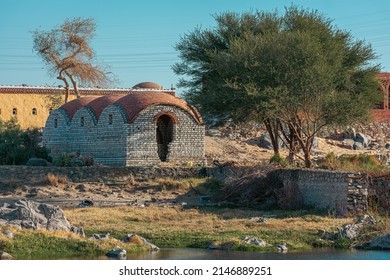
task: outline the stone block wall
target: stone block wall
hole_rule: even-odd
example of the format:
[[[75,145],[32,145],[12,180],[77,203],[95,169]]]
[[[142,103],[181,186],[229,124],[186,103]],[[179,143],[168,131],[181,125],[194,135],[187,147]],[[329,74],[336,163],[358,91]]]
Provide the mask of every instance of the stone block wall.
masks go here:
[[[70,182],[94,182],[107,183],[118,180],[123,181],[132,178],[140,181],[144,180],[169,177],[175,179],[179,179],[195,177],[204,177],[206,174],[204,168],[194,167],[195,168],[183,167],[166,167],[162,168],[154,167],[72,167],[57,167],[53,166],[47,167],[21,166],[0,166],[0,188],[4,185],[20,186],[37,183],[41,183],[46,180],[48,174],[50,173],[59,176],[66,176]]]
[[[127,165],[134,165],[156,163],[160,162],[158,155],[158,150],[156,136],[156,125],[153,121],[156,115],[162,112],[169,112],[177,117],[178,123],[173,125],[173,141],[169,144],[167,161],[171,163],[185,163],[190,162],[199,163],[203,163],[205,155],[204,146],[204,137],[205,133],[204,126],[197,124],[193,118],[185,111],[176,107],[159,105],[160,106],[154,106],[143,111],[141,115],[129,126],[129,132],[127,140],[128,149],[127,154]]]
[[[272,171],[267,175],[272,177],[279,185],[277,190],[279,202],[283,208],[295,208],[312,207],[318,209],[324,209],[333,211],[339,214],[355,213],[367,211],[368,207],[368,183],[364,175],[357,173],[328,171],[326,170],[294,170],[285,169]]]
[[[158,153],[156,130],[157,126],[154,122],[155,116],[162,112],[170,112],[177,117],[178,123],[173,125],[173,141],[169,144],[167,161],[171,163],[185,163],[189,162],[198,163],[204,163],[204,126],[197,123],[185,110],[172,106],[153,106],[142,111],[132,124],[127,123],[123,110],[118,106],[109,104],[97,119],[88,108],[81,108],[76,112],[71,121],[63,110],[59,109],[52,112],[48,119],[43,134],[44,145],[50,150],[52,156],[56,157],[62,153],[76,152],[85,157],[92,157],[95,162],[110,166],[130,166],[155,164],[161,162]]]

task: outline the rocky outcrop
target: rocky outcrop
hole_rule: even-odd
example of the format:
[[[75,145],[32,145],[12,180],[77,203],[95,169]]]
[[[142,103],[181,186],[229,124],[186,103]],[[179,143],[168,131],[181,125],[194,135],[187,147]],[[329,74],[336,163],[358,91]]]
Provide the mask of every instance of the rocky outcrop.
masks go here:
[[[386,235],[377,237],[372,240],[369,245],[369,249],[384,250],[390,250],[390,234],[388,234]]]
[[[26,200],[19,200],[11,204],[5,203],[0,207],[0,224],[8,226],[15,226],[20,228],[35,229],[43,229],[51,231],[70,231],[84,236],[84,232],[82,228],[75,227],[69,223],[64,214],[64,213],[58,206]]]
[[[11,255],[6,252],[2,252],[0,256],[0,260],[10,260],[14,259],[12,255]]]
[[[150,249],[148,250],[155,251],[159,251],[160,249],[160,248],[149,242],[144,238],[136,234],[128,234],[126,237],[121,240],[121,241],[125,243],[129,243],[141,245],[145,246]]]
[[[243,237],[242,241],[247,244],[254,245],[261,247],[266,247],[267,245],[267,244],[264,240],[256,238],[257,237],[248,237],[248,236],[244,238]]]

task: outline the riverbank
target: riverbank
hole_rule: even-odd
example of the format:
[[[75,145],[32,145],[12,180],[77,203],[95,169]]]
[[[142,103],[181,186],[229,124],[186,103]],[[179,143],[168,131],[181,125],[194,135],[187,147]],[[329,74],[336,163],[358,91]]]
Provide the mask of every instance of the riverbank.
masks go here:
[[[4,235],[2,226],[0,233],[0,250],[9,253],[17,259],[95,259],[103,256],[108,250],[118,247],[124,249],[130,254],[139,254],[148,250],[144,247],[137,244],[128,244],[118,241],[128,234],[135,233],[143,237],[160,248],[190,248],[207,249],[211,248],[228,251],[243,251],[276,253],[278,244],[286,244],[289,253],[300,252],[308,252],[318,247],[346,249],[367,242],[375,236],[389,232],[390,226],[390,219],[377,217],[377,223],[366,230],[357,238],[349,240],[344,238],[333,240],[327,240],[323,238],[323,232],[337,232],[343,225],[353,223],[353,218],[340,218],[329,215],[322,215],[308,211],[281,211],[263,212],[247,209],[236,209],[208,207],[189,208],[181,206],[166,206],[162,207],[154,206],[144,207],[123,206],[119,207],[104,207],[74,208],[65,209],[64,212],[70,223],[84,228],[86,235],[85,239],[72,233],[24,230],[11,228],[14,236],[12,239]],[[111,239],[103,240],[89,240],[90,235],[98,233],[110,233]],[[242,240],[246,237],[253,237],[264,242],[264,246],[249,244]]]

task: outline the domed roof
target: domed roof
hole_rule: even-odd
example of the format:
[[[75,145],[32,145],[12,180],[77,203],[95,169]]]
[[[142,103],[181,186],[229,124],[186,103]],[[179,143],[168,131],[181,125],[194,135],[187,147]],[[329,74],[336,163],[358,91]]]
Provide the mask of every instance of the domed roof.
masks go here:
[[[87,107],[91,109],[95,115],[97,119],[99,118],[103,110],[108,106],[112,104],[125,95],[117,94],[115,95],[103,96],[89,102],[86,106]]]
[[[155,91],[142,91],[124,95],[114,95],[98,97],[84,97],[70,101],[59,108],[66,112],[70,119],[72,119],[76,111],[83,107],[89,107],[98,119],[102,112],[107,106],[114,104],[118,105],[122,108],[126,115],[127,123],[131,124],[138,116],[142,111],[153,105],[163,105],[174,106],[184,110],[199,124],[202,124],[202,118],[197,110],[182,99],[168,93]]]
[[[138,116],[141,111],[151,106],[156,105],[165,105],[174,106],[182,109],[188,112],[194,119],[198,124],[202,124],[202,120],[199,114],[196,109],[190,106],[187,102],[182,99],[167,93],[161,92],[141,92],[129,94],[117,100],[115,103],[121,106],[126,113],[127,121],[128,123],[132,123]]]
[[[60,109],[64,110],[67,114],[70,120],[72,119],[77,110],[84,107],[90,103],[91,101],[101,98],[98,96],[87,96],[89,97],[78,98],[71,101],[63,105],[58,109]]]
[[[156,83],[152,82],[143,82],[138,84],[137,83],[134,87],[133,85],[133,89],[151,89],[162,90],[163,88],[162,86]]]

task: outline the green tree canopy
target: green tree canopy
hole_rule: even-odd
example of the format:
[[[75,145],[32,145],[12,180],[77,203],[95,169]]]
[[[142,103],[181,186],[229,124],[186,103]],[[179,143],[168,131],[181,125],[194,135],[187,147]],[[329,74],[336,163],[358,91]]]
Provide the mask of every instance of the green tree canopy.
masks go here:
[[[227,115],[237,121],[255,120],[265,123],[273,141],[275,153],[278,153],[277,137],[284,135],[290,143],[291,152],[296,151],[293,144],[296,140],[303,151],[306,166],[310,167],[310,155],[313,139],[320,129],[329,125],[345,125],[367,117],[380,96],[378,92],[379,85],[376,77],[380,66],[371,64],[375,56],[371,46],[363,41],[354,39],[350,33],[336,28],[331,21],[318,12],[300,9],[293,6],[286,9],[284,14],[261,12],[239,14],[235,13],[225,13],[215,16],[217,24],[216,28],[203,30],[198,28],[182,37],[176,48],[180,53],[181,62],[173,66],[175,73],[184,76],[179,85],[187,88],[185,95],[190,101],[199,106],[204,113],[218,116]]]

